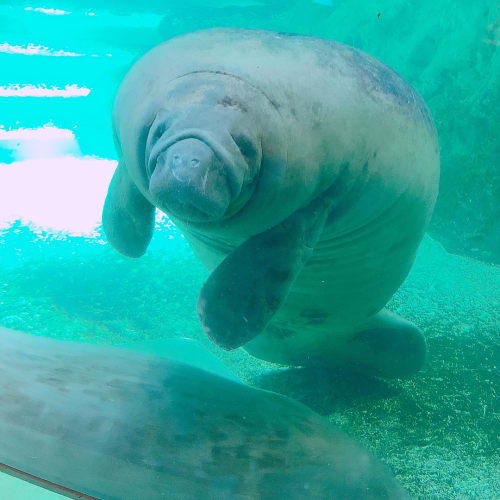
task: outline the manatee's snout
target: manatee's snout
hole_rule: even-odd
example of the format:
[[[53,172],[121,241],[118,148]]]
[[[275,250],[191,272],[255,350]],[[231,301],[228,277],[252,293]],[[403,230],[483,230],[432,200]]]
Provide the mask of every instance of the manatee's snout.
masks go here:
[[[164,207],[175,216],[191,221],[216,220],[222,217],[226,212],[231,201],[231,193],[222,163],[208,145],[202,141],[194,138],[187,138],[174,143],[158,156],[150,179],[149,188],[151,195],[157,200],[160,207]]]

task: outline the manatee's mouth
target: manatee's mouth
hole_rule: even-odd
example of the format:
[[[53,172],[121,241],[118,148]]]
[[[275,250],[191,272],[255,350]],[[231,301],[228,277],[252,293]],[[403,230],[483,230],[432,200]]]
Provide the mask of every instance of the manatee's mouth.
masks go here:
[[[149,190],[156,206],[168,213],[183,220],[193,222],[213,221],[222,219],[227,213],[232,201],[238,197],[242,187],[241,166],[235,164],[234,156],[207,131],[196,129],[186,129],[181,132],[172,134],[164,133],[149,150],[146,167],[149,181]]]

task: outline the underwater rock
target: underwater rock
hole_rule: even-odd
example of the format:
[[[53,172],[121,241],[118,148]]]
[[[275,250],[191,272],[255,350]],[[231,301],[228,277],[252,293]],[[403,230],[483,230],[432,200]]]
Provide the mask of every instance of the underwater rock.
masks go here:
[[[236,29],[213,29],[177,37],[151,50],[132,67],[117,92],[113,114],[114,130],[120,161],[109,188],[103,214],[103,226],[109,242],[123,254],[136,258],[145,252],[153,233],[155,207],[168,214],[183,233],[199,259],[211,273],[200,293],[197,310],[208,337],[227,350],[243,346],[250,354],[269,361],[295,365],[323,363],[353,365],[361,372],[388,377],[406,376],[420,369],[426,353],[422,333],[414,326],[383,308],[408,274],[437,197],[439,170],[438,142],[432,118],[419,94],[391,69],[365,53],[330,40],[263,31]]]
[[[406,499],[406,494],[384,466],[331,424],[301,404],[272,392],[255,389],[173,360],[120,349],[41,338],[0,328],[0,462],[42,479],[103,500],[115,498],[182,499],[214,498],[223,499],[320,498],[353,499]]]

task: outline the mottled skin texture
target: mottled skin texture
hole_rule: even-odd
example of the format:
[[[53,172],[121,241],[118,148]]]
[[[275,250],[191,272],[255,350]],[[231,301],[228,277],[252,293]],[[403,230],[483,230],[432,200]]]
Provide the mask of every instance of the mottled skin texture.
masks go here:
[[[384,466],[325,420],[301,404],[277,394],[249,387],[172,360],[117,349],[44,339],[0,328],[0,461],[23,471],[101,499],[241,499],[303,498],[368,499],[403,499],[406,495]]]
[[[439,172],[438,142],[432,119],[421,97],[395,72],[367,54],[333,41],[264,31],[216,29],[180,36],[156,47],[137,62],[125,78],[116,97],[113,118],[120,163],[106,200],[103,222],[109,241],[123,254],[139,257],[149,244],[155,207],[167,213],[179,226],[198,257],[212,273],[199,294],[198,313],[208,336],[228,350],[243,345],[251,354],[267,360],[289,364],[348,363],[363,371],[388,377],[409,375],[419,369],[425,357],[425,341],[416,327],[382,309],[408,274],[436,200]]]

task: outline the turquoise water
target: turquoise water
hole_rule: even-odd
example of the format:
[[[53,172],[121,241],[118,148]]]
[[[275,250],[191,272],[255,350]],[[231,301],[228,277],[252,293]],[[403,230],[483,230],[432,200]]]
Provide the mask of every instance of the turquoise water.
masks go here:
[[[99,7],[68,1],[37,3],[15,2],[0,6],[0,231],[0,326],[44,336],[92,343],[134,346],[139,350],[153,350],[159,341],[176,337],[196,339],[225,366],[219,368],[248,383],[294,397],[330,419],[388,463],[413,498],[500,498],[499,450],[500,428],[499,374],[500,358],[500,115],[500,10],[497,1],[387,2],[249,2],[190,1],[181,3],[148,1],[134,8],[121,2],[101,2]],[[119,256],[107,243],[100,224],[101,208],[117,159],[112,140],[110,117],[114,92],[131,63],[156,43],[181,33],[214,25],[269,29],[332,38],[368,52],[394,68],[421,93],[435,118],[441,149],[441,185],[435,213],[410,275],[388,306],[424,330],[429,354],[424,369],[409,379],[386,382],[349,377],[321,377],[259,361],[240,350],[224,352],[207,340],[197,320],[195,306],[199,289],[208,274],[194,256],[179,230],[164,216],[157,216],[155,235],[146,255],[136,261]]]

